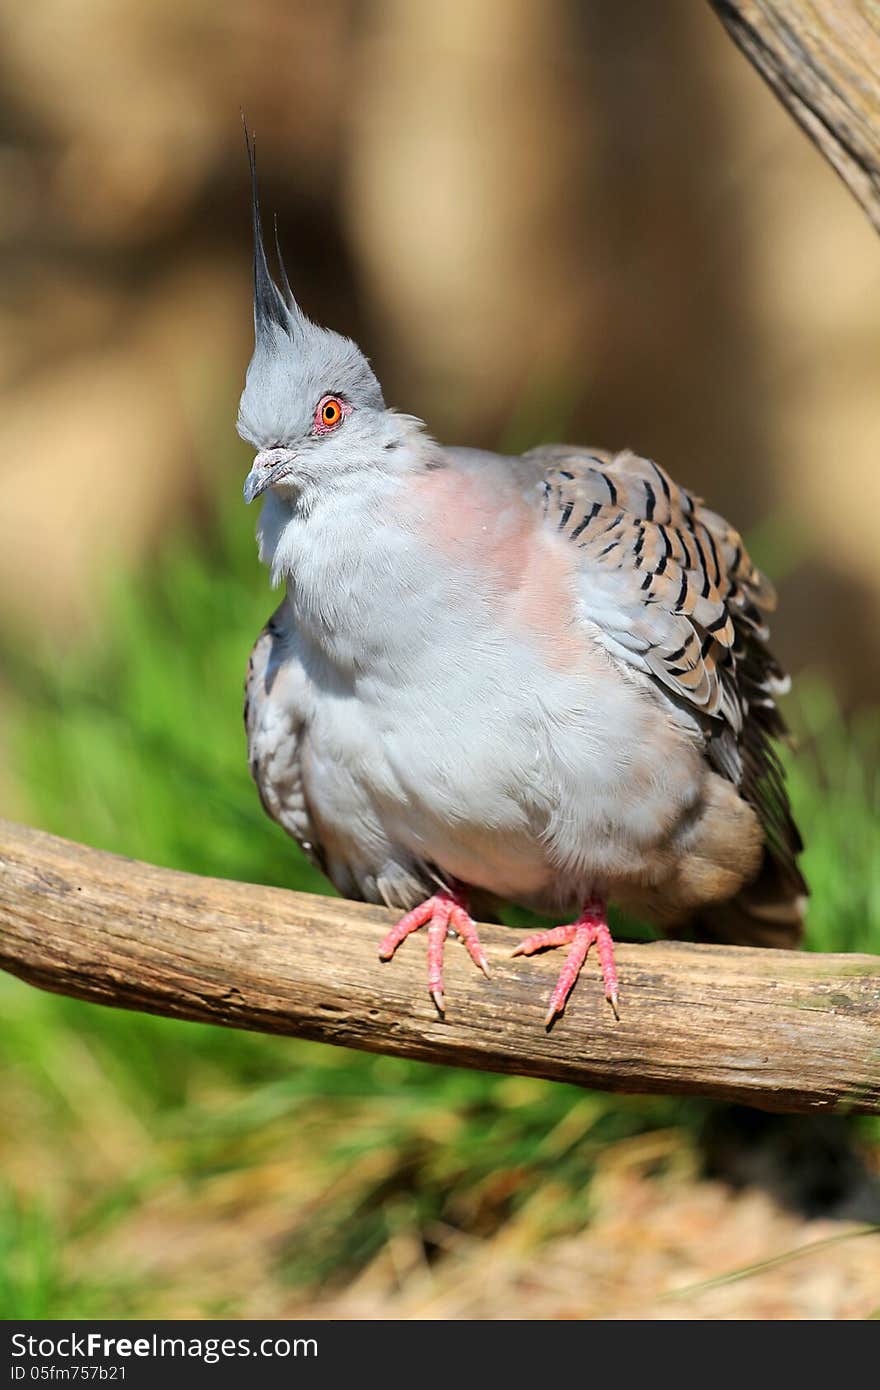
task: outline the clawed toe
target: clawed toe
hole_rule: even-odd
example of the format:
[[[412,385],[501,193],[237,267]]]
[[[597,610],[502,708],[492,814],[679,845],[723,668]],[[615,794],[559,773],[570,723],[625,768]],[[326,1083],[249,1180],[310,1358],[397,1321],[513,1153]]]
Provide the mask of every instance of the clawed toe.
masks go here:
[[[447,935],[452,931],[460,937],[471,959],[486,977],[490,978],[488,962],[477,933],[476,924],[467,912],[463,896],[442,891],[410,911],[393,926],[379,945],[379,958],[384,961],[390,960],[403,940],[424,925],[428,925],[428,990],[440,1015],[445,1015],[445,997],[442,972],[444,947]]]
[[[605,989],[605,996],[616,1018],[619,1022],[619,985],[614,956],[614,945],[606,918],[605,904],[596,900],[586,904],[579,918],[573,923],[534,933],[523,940],[513,951],[513,956],[530,955],[537,951],[564,945],[571,947],[550,1000],[544,1023],[548,1029],[557,1016],[562,1013],[592,944],[596,943]]]
[[[518,944],[512,954],[518,956],[565,945],[569,947],[568,955],[550,999],[544,1023],[548,1029],[563,1011],[592,945],[596,945],[607,999],[615,1018],[619,1021],[619,986],[612,939],[603,902],[594,900],[587,903],[575,922],[531,934]],[[389,961],[405,938],[427,925],[428,991],[440,1015],[445,1015],[445,995],[443,979],[443,958],[446,939],[451,931],[460,937],[472,961],[490,979],[490,973],[487,959],[463,895],[443,890],[407,913],[389,930],[379,946],[380,960]]]

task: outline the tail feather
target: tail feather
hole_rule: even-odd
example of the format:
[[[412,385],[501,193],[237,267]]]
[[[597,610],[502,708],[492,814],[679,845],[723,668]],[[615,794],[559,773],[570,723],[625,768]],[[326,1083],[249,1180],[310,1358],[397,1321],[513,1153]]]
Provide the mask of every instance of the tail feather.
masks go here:
[[[803,936],[807,899],[806,888],[800,876],[796,877],[767,847],[757,878],[728,902],[707,909],[691,922],[687,934],[697,940],[780,949],[793,949],[800,945]]]

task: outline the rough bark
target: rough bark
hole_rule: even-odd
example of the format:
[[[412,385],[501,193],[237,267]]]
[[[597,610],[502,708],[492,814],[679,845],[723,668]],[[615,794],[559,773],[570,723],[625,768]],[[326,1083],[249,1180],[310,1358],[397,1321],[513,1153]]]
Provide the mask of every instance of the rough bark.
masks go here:
[[[880,231],[880,10],[874,0],[709,0],[731,36],[851,190],[874,225]]]
[[[554,1079],[610,1090],[696,1094],[798,1113],[833,1108],[862,1112],[880,1111],[880,958],[858,955],[821,955],[660,942],[619,946],[622,1018],[616,1023],[602,996],[597,967],[585,970],[563,1017],[548,1034],[540,1021],[562,959],[557,951],[532,959],[509,957],[518,935],[501,926],[480,927],[494,973],[487,983],[454,941],[447,948],[447,1017],[441,1021],[427,995],[424,934],[409,938],[389,965],[379,963],[376,947],[390,914],[377,907],[165,870],[75,844],[0,820],[0,966],[36,986],[104,1004],[251,1030],[300,1036],[387,1054]]]

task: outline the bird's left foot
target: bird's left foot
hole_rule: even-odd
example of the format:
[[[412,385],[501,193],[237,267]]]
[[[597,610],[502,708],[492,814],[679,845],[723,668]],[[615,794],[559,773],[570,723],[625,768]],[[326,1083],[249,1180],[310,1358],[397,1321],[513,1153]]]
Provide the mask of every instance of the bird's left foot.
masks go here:
[[[445,1001],[442,971],[444,944],[450,930],[454,931],[462,940],[471,958],[488,978],[489,972],[488,963],[477,933],[476,924],[467,911],[467,900],[463,892],[441,891],[406,914],[386,935],[379,947],[380,960],[390,960],[403,939],[424,925],[428,924],[428,979],[429,991],[440,1014],[445,1014]]]
[[[600,900],[590,900],[585,905],[578,919],[573,923],[534,933],[521,942],[513,952],[514,956],[531,954],[542,949],[570,944],[571,949],[551,998],[544,1026],[549,1027],[556,1016],[562,1012],[592,944],[596,943],[605,989],[605,996],[618,1020],[618,995],[619,985],[614,956],[614,946],[607,920],[605,903]]]

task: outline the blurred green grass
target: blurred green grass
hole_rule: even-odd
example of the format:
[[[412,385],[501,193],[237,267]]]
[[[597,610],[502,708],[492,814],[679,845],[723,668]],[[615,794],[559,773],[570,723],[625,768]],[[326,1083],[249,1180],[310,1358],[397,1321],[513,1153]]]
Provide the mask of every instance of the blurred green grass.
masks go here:
[[[39,993],[5,976],[0,981],[0,1168],[0,1316],[22,1317],[271,1315],[293,1307],[298,1296],[350,1282],[402,1233],[430,1261],[450,1232],[484,1240],[531,1209],[535,1242],[582,1225],[589,1214],[591,1176],[602,1151],[643,1131],[672,1128],[687,1146],[707,1109],[698,1102],[605,1096],[555,1084],[460,1071],[113,1011]],[[237,507],[165,542],[144,575],[108,586],[99,632],[64,654],[34,638],[5,640],[12,799],[32,823],[86,843],[190,871],[326,892],[329,887],[262,810],[247,773],[239,696],[249,648],[274,603],[255,561],[250,521]],[[803,864],[813,891],[808,943],[815,950],[880,951],[880,715],[871,711],[844,721],[823,681],[802,673],[787,707],[802,748],[789,762],[792,797],[807,846]]]

